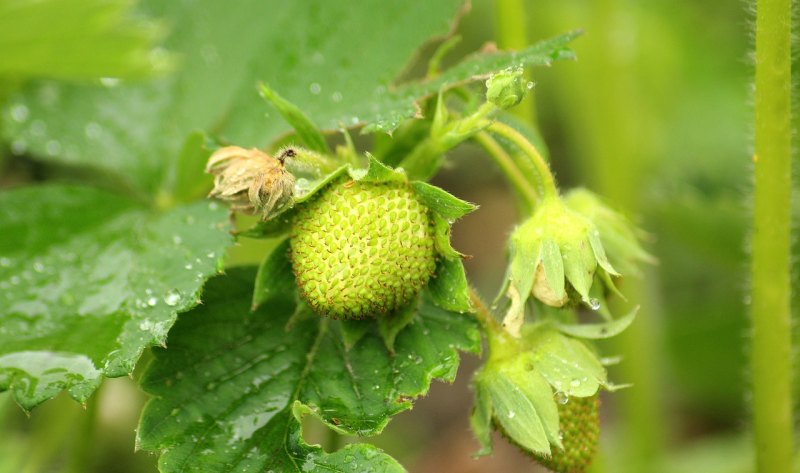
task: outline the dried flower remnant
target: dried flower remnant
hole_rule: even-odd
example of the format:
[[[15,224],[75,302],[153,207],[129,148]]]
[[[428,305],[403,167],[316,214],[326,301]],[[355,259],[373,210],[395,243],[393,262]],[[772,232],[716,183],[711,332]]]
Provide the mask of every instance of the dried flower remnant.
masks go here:
[[[208,195],[229,202],[232,210],[260,214],[262,219],[266,220],[291,202],[294,191],[295,177],[285,169],[285,160],[296,155],[296,151],[292,148],[285,149],[275,158],[257,149],[246,149],[235,146],[222,147],[211,155],[206,166],[206,172],[214,176],[214,187]]]

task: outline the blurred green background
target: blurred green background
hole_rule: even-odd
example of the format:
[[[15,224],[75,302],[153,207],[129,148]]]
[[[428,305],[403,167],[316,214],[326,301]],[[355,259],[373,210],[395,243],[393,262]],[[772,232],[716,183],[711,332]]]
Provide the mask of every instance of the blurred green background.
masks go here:
[[[524,3],[528,38],[532,42],[580,27],[586,32],[573,45],[579,60],[534,70],[535,98],[526,104],[534,109],[562,188],[585,186],[604,195],[650,233],[649,249],[660,260],[640,281],[626,281],[624,289],[643,309],[628,334],[602,347],[606,354],[622,354],[623,361],[612,373],[615,383],[633,382],[635,387],[603,398],[603,451],[596,471],[645,473],[693,471],[743,473],[754,470],[748,431],[747,317],[746,313],[748,208],[751,135],[750,18],[744,2],[672,0],[562,0],[555,2],[529,0]],[[91,448],[82,453],[79,440],[89,414],[64,396],[35,410],[29,419],[0,393],[0,472],[62,471],[56,459],[90,455],[96,472],[155,472],[155,457],[134,451],[134,430],[144,397],[130,379],[107,380],[91,409],[97,409],[100,426]],[[399,416],[375,442],[414,472],[499,472],[538,471],[529,459],[498,438],[494,457],[472,460],[477,445],[467,427],[472,398],[468,378],[480,361],[467,356],[455,386],[439,384],[410,411]],[[486,298],[491,298],[499,286],[505,266],[504,244],[517,217],[510,192],[502,177],[476,147],[463,146],[451,153],[450,163],[435,181],[455,194],[482,207],[454,227],[454,247],[474,257],[466,265],[471,280]],[[496,4],[489,0],[474,0],[457,29],[463,39],[444,63],[452,62],[497,38]],[[8,187],[64,172],[21,157],[13,157],[9,147],[1,161],[0,186]],[[230,264],[258,263],[269,243],[244,242],[232,251]]]

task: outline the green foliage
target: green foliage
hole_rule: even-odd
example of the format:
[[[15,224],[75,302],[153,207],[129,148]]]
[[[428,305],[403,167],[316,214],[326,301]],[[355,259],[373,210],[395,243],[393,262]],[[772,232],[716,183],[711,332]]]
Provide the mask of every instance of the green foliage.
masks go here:
[[[168,65],[170,55],[153,49],[153,44],[161,35],[162,29],[157,24],[137,18],[131,12],[132,0],[46,0],[42,1],[2,0],[0,4],[0,77],[17,81],[30,78],[87,79],[103,77],[133,77],[145,75]]]
[[[256,312],[250,312],[249,298],[254,274],[253,269],[237,269],[208,283],[203,304],[181,318],[170,334],[169,349],[155,349],[155,359],[142,380],[142,387],[156,397],[146,406],[137,435],[140,448],[163,451],[160,461],[162,472],[192,470],[212,472],[234,467],[237,471],[304,471],[331,468],[348,470],[356,466],[377,471],[403,471],[400,467],[373,447],[357,444],[328,455],[303,443],[299,417],[311,413],[340,434],[374,435],[380,432],[392,416],[411,407],[411,400],[425,393],[433,377],[453,381],[458,363],[457,349],[475,352],[481,347],[476,324],[466,316],[444,311],[424,303],[394,341],[394,355],[387,350],[374,321],[347,322],[366,327],[359,340],[346,346],[341,323],[306,313],[295,317],[296,306],[294,293],[274,293]],[[287,265],[274,266],[286,278],[292,277]]]
[[[144,348],[164,343],[177,314],[197,304],[200,290],[206,278],[221,269],[221,259],[230,241],[225,211],[213,203],[197,203],[179,207],[163,213],[155,212],[130,199],[99,189],[77,186],[48,185],[26,188],[0,193],[0,228],[4,229],[0,247],[0,367],[0,389],[11,389],[18,404],[28,409],[66,389],[76,400],[84,402],[99,383],[101,376],[117,377],[130,374]]]

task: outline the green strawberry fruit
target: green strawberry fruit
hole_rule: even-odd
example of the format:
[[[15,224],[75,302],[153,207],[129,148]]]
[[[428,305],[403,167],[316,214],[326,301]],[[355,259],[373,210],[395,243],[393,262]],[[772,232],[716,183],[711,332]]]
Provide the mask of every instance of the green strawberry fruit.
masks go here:
[[[366,182],[344,179],[332,183],[317,196],[297,209],[290,243],[292,265],[302,297],[317,313],[335,318],[356,319],[390,312],[412,301],[427,283],[437,265],[432,222],[428,210],[405,182]]]
[[[558,407],[560,428],[564,449],[553,448],[551,457],[534,455],[538,462],[555,472],[562,473],[584,473],[588,468],[596,452],[599,434],[599,400],[597,395],[589,397],[572,397],[564,404],[559,403]]]

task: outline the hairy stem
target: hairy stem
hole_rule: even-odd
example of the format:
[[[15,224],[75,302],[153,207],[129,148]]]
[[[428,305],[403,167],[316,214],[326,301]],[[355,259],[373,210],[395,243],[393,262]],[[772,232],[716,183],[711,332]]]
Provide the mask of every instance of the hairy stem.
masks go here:
[[[470,286],[469,293],[470,299],[475,308],[475,316],[486,334],[493,333],[504,333],[503,329],[498,321],[494,317],[486,306],[482,301],[476,291]]]
[[[535,189],[515,163],[511,157],[493,137],[485,132],[479,132],[473,139],[491,157],[506,176],[512,186],[519,194],[525,208],[521,209],[527,214],[534,208],[538,199]]]
[[[517,147],[530,159],[534,169],[538,175],[541,185],[540,193],[543,198],[552,197],[557,197],[558,191],[553,175],[548,164],[534,145],[529,142],[525,137],[516,130],[508,125],[498,121],[494,121],[487,129],[488,131],[498,135],[509,141]]]
[[[791,0],[757,0],[756,37],[755,105],[754,204],[752,247],[752,325],[753,421],[755,438],[757,471],[761,473],[791,471],[793,437],[791,387],[792,365],[790,299],[791,145]]]
[[[498,46],[503,49],[520,49],[529,46],[527,34],[527,18],[524,0],[495,0],[495,18],[496,38]],[[525,99],[510,111],[530,125],[536,125],[535,109],[533,99],[533,94],[529,93]],[[527,80],[531,79],[529,71],[526,71],[524,76]]]

